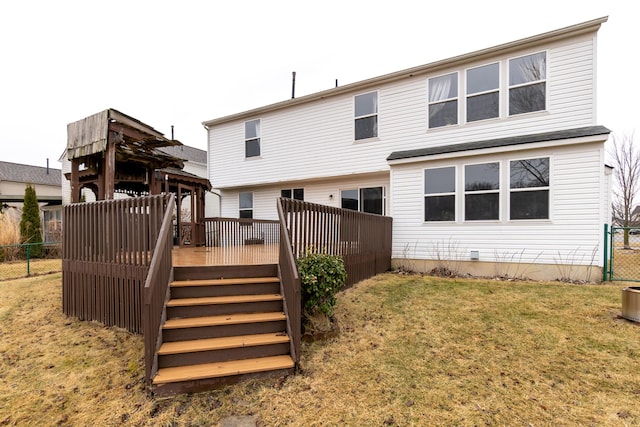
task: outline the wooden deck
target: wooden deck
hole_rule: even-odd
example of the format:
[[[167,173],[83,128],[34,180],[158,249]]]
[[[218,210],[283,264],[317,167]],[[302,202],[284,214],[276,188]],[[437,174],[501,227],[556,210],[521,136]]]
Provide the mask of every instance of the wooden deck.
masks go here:
[[[172,254],[172,263],[174,267],[189,266],[241,265],[250,265],[273,264],[278,263],[278,258],[279,244],[258,244],[256,245],[228,246],[224,247],[174,247]]]

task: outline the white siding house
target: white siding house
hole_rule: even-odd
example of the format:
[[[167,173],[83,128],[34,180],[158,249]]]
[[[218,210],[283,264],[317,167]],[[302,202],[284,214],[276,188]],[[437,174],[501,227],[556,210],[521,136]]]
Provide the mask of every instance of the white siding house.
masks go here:
[[[393,255],[395,265],[422,271],[441,268],[481,275],[598,280],[602,264],[603,224],[610,220],[610,169],[604,165],[604,144],[610,131],[596,121],[596,44],[598,31],[605,17],[516,41],[202,123],[208,130],[209,179],[221,194],[221,215],[231,217],[276,218],[276,197],[289,196],[312,202],[393,216]]]

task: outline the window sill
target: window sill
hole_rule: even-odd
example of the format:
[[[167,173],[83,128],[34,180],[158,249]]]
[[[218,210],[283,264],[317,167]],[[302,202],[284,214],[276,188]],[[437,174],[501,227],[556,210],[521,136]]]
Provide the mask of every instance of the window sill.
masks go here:
[[[353,144],[367,143],[381,140],[379,136],[375,136],[377,137],[373,137],[364,139],[355,140],[354,139]]]
[[[253,156],[251,157],[245,157],[244,160],[247,161],[252,161],[262,159],[262,156]]]

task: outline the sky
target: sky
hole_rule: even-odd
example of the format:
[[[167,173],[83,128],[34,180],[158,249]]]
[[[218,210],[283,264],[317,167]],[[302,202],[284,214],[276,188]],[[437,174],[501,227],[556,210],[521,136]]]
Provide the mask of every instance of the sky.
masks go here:
[[[640,127],[640,84],[633,79],[640,69],[638,8],[629,0],[579,1],[538,0],[530,4],[513,1],[460,1],[452,2],[353,0],[191,1],[140,0],[80,1],[21,0],[0,2],[0,161],[52,167],[60,168],[59,159],[66,147],[66,125],[111,107],[146,123],[170,138],[173,125],[175,138],[187,145],[206,150],[207,138],[202,122],[291,98],[292,72],[296,72],[295,95],[299,97],[334,87],[336,79],[343,85],[490,47],[605,16],[609,17],[598,32],[597,103],[597,124],[606,126],[617,135],[628,135]]]

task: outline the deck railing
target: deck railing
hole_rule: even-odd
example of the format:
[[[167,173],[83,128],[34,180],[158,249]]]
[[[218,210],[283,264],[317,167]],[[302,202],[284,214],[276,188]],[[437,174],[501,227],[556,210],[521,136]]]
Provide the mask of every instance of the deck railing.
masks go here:
[[[205,245],[209,247],[234,246],[238,246],[256,244],[277,244],[280,238],[279,221],[241,218],[226,218],[216,217],[214,218],[205,218]]]
[[[279,218],[280,240],[279,247],[279,260],[278,269],[281,282],[281,287],[284,298],[284,310],[288,319],[288,333],[291,338],[291,355],[297,366],[300,360],[302,319],[301,314],[302,307],[300,281],[296,264],[296,260],[293,254],[292,245],[286,224],[287,224],[281,200],[277,205],[277,209]]]
[[[153,251],[148,275],[144,284],[143,326],[145,351],[145,381],[148,387],[157,370],[157,350],[162,340],[161,329],[165,314],[164,308],[169,295],[169,285],[173,278],[172,260],[173,238],[172,215],[175,205],[174,198],[172,194],[166,207],[157,242]]]
[[[297,259],[309,249],[340,256],[344,261],[347,274],[347,287],[360,281],[391,269],[392,218],[295,200],[282,198],[279,201],[291,240],[293,255]]]
[[[63,235],[63,310],[65,314],[84,320],[96,320],[108,325],[118,326],[137,333],[143,333],[142,308],[144,287],[153,253],[171,196],[167,194],[143,197],[65,205]]]

